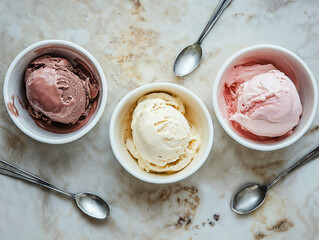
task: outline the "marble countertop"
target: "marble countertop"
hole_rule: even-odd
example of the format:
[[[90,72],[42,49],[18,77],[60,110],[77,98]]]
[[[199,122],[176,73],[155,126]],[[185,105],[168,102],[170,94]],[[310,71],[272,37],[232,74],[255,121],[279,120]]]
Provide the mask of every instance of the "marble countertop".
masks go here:
[[[22,167],[73,192],[90,191],[98,193],[111,204],[111,216],[105,221],[96,221],[84,216],[72,202],[62,196],[5,176],[0,176],[0,239],[7,239],[170,239],[204,240],[209,239],[319,239],[319,160],[309,163],[270,190],[266,203],[262,208],[248,216],[238,216],[230,210],[229,203],[233,192],[242,184],[253,181],[266,182],[315,146],[319,135],[319,119],[317,115],[310,130],[295,144],[285,149],[272,152],[260,152],[251,150],[238,144],[225,133],[216,119],[212,106],[211,95],[214,79],[223,62],[236,51],[250,45],[261,43],[275,44],[288,48],[300,56],[308,65],[319,80],[319,6],[317,0],[235,0],[225,12],[202,45],[205,57],[199,68],[186,78],[175,78],[172,72],[173,59],[183,47],[195,41],[204,27],[218,0],[134,1],[101,1],[1,0],[0,5],[0,92],[2,92],[4,77],[11,62],[20,51],[35,42],[46,39],[62,39],[74,42],[88,50],[100,63],[105,73],[108,85],[108,102],[104,114],[96,127],[85,136],[75,142],[63,145],[48,145],[34,141],[19,131],[7,114],[1,93],[0,100],[0,157]],[[123,96],[134,88],[150,82],[170,82],[177,83],[191,90],[203,100],[210,112],[214,123],[215,137],[212,151],[204,166],[192,176],[176,184],[158,185],[148,184],[136,179],[124,170],[115,159],[110,146],[108,130],[111,115],[116,105]]]

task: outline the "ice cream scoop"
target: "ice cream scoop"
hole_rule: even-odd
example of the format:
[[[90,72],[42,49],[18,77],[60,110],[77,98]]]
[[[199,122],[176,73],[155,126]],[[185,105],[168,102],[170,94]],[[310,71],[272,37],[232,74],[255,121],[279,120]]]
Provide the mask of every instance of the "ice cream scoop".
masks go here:
[[[29,112],[34,118],[43,120],[45,122],[50,124],[53,122],[71,125],[82,119],[86,118],[91,107],[91,103],[97,96],[99,89],[97,82],[84,74],[80,69],[74,68],[68,60],[58,57],[52,57],[48,55],[44,55],[33,61],[28,67],[25,72],[25,76],[26,96],[28,100]]]
[[[244,130],[257,136],[270,138],[282,136],[292,130],[299,122],[300,117],[302,113],[302,108],[299,95],[293,82],[283,73],[278,70],[271,64],[265,65],[256,64],[251,66],[241,66],[234,70],[229,81],[226,81],[224,95],[225,100],[229,114],[229,120],[238,124]]]
[[[194,129],[185,117],[185,108],[181,100],[166,93],[152,93],[140,98],[133,113],[131,124],[132,136],[126,139],[126,146],[129,151],[138,161],[139,166],[149,172],[175,172],[180,170],[187,166],[198,150],[199,146],[199,139]]]

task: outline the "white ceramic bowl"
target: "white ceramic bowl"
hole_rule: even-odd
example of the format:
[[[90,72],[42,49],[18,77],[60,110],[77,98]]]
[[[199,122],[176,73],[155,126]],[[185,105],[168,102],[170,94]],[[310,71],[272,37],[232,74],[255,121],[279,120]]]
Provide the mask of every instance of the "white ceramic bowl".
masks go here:
[[[142,86],[128,93],[119,103],[115,109],[112,116],[110,126],[110,140],[113,151],[120,164],[132,175],[146,182],[161,184],[176,182],[181,180],[189,176],[199,169],[206,160],[211,150],[213,139],[213,127],[211,117],[205,105],[195,94],[183,87],[176,84],[168,83],[155,83]],[[179,97],[183,102],[186,108],[187,115],[194,125],[200,135],[201,144],[199,152],[187,167],[178,172],[171,174],[166,174],[148,173],[140,168],[137,162],[130,154],[127,150],[125,144],[125,132],[130,112],[139,98],[151,92],[167,92]]]
[[[102,69],[98,62],[91,54],[81,47],[71,42],[60,40],[46,40],[35,43],[23,50],[13,61],[10,66],[5,77],[3,92],[5,105],[12,120],[21,131],[32,138],[41,142],[53,144],[61,144],[73,141],[83,136],[92,129],[101,117],[106,105],[107,95],[107,86],[105,77]],[[61,134],[52,133],[37,126],[27,110],[23,108],[19,101],[20,98],[23,102],[26,102],[25,89],[23,76],[26,68],[33,60],[40,56],[46,54],[50,54],[68,59],[72,65],[76,66],[75,60],[79,61],[92,72],[100,87],[100,90],[97,108],[87,123],[79,129],[71,133]],[[14,105],[15,110],[18,112],[18,116],[13,111],[9,109],[10,105]]]
[[[269,151],[280,149],[289,146],[301,138],[311,125],[316,114],[318,102],[318,91],[315,79],[311,71],[302,59],[292,52],[284,48],[273,45],[256,45],[241,50],[232,55],[223,65],[217,75],[214,84],[212,96],[214,109],[217,117],[224,130],[236,141],[245,146],[256,150]],[[224,85],[224,81],[228,73],[234,66],[252,62],[265,64],[269,63],[273,64],[276,68],[284,73],[294,82],[299,94],[303,108],[303,112],[299,124],[295,127],[290,135],[274,142],[259,142],[248,139],[239,134],[236,129],[233,128],[227,117],[224,101],[222,90]]]

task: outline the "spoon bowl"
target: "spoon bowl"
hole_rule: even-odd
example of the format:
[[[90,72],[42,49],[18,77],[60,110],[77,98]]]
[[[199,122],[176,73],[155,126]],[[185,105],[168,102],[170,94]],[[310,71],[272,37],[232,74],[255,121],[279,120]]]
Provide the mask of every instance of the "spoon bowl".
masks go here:
[[[231,207],[233,211],[239,214],[246,214],[251,212],[255,210],[261,206],[264,202],[266,197],[267,190],[266,186],[261,185],[254,183],[249,184],[245,185],[238,190],[234,195],[231,202]]]
[[[102,198],[95,194],[91,193],[80,193],[75,195],[75,200],[77,204],[78,207],[86,214],[94,218],[99,219],[104,219],[108,217],[110,212],[110,210],[109,206]]]
[[[197,67],[200,63],[202,59],[202,50],[201,46],[195,43],[195,44],[190,45],[183,49],[180,53],[176,58],[173,68],[173,70],[176,76],[184,76],[190,73],[197,68]]]

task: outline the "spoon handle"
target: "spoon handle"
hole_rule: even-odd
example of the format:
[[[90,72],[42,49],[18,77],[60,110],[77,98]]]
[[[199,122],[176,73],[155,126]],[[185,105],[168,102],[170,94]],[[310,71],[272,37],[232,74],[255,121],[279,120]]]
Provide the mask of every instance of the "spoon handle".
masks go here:
[[[274,179],[267,184],[266,187],[267,189],[274,185],[276,183],[283,178],[296,169],[306,163],[318,157],[319,155],[319,146],[316,147],[316,148],[302,158],[286,170],[279,175]]]
[[[196,42],[196,44],[200,45],[209,32],[217,21],[223,12],[228,6],[231,2],[233,0],[220,0],[211,17],[206,26],[201,34],[199,38]]]
[[[12,164],[0,159],[0,173],[8,176],[13,177],[26,181],[36,184],[49,189],[53,190],[70,197],[74,199],[75,199],[75,195],[70,193],[63,189],[44,180],[20,168]]]

